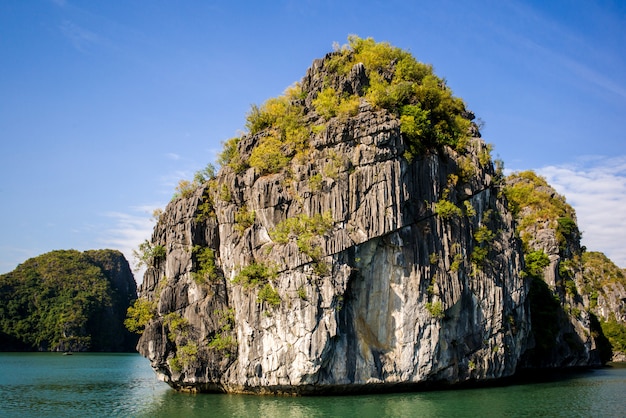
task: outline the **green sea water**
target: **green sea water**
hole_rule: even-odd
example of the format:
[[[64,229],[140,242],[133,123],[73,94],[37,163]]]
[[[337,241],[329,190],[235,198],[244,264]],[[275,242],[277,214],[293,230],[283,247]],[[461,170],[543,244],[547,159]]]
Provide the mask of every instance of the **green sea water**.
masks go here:
[[[242,395],[217,395],[177,393],[157,380],[147,360],[136,354],[76,354],[69,356],[53,353],[0,353],[0,417],[263,417],[469,417],[626,417],[626,365],[618,364],[606,368],[564,375],[558,379],[488,388],[375,395],[289,398]]]

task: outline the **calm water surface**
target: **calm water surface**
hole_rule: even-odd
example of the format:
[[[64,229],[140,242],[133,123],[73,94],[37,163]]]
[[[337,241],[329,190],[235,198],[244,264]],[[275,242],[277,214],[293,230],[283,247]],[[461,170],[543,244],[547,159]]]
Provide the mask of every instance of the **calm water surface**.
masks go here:
[[[197,395],[177,393],[155,378],[147,360],[136,354],[77,354],[70,356],[48,353],[8,354],[0,352],[0,417],[217,417],[360,417],[536,417],[626,417],[626,366],[620,363],[609,368],[567,375],[561,379],[547,382],[491,388],[395,394],[333,397],[283,398],[239,395]]]

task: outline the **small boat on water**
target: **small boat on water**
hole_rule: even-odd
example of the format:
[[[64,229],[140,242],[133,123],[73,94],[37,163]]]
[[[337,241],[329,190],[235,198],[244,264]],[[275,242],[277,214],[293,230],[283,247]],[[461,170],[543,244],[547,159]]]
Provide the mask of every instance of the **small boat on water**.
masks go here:
[[[73,355],[73,353],[71,352],[64,352],[63,354],[64,356]]]

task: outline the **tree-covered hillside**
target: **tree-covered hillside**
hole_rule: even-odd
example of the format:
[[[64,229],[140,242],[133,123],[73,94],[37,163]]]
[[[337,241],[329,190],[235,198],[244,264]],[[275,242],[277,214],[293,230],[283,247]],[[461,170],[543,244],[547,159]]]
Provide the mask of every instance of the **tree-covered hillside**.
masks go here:
[[[0,351],[133,351],[137,338],[123,327],[123,322],[128,306],[136,297],[136,286],[127,261],[120,252],[111,250],[100,250],[81,252],[74,250],[61,250],[47,253],[26,261],[11,272],[0,276]]]

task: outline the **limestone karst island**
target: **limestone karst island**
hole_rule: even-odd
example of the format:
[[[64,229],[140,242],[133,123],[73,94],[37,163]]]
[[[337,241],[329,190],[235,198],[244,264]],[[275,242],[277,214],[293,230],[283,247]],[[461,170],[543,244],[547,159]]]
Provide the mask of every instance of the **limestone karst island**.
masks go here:
[[[492,159],[491,146],[482,141],[474,115],[433,70],[404,51],[382,42],[350,36],[348,44],[314,61],[301,80],[283,94],[249,110],[245,135],[224,141],[217,174],[209,167],[192,181],[180,183],[177,195],[159,215],[152,237],[139,248],[147,270],[125,325],[140,334],[137,350],[149,360],[158,377],[179,391],[298,395],[418,389],[476,382],[495,382],[526,370],[601,366],[626,350],[626,280],[623,272],[602,254],[582,248],[574,209],[540,177],[529,171],[504,176],[502,163]]]

